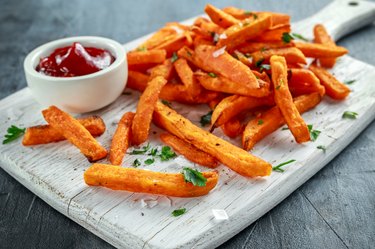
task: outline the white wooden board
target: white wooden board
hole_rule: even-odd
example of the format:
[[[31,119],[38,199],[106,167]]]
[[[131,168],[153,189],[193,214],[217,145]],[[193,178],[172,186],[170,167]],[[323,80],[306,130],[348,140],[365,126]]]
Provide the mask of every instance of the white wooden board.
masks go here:
[[[22,147],[19,141],[5,145],[0,145],[0,166],[16,179],[57,210],[115,246],[123,248],[211,248],[219,245],[253,222],[280,202],[330,161],[356,137],[375,117],[375,75],[374,67],[346,56],[338,60],[333,72],[342,81],[357,80],[351,87],[353,91],[345,101],[337,102],[326,97],[316,109],[302,115],[306,121],[322,132],[317,141],[300,145],[295,143],[290,131],[277,131],[256,145],[252,153],[274,164],[293,159],[297,161],[287,167],[284,173],[274,172],[270,177],[251,179],[240,176],[223,166],[219,166],[220,180],[217,187],[207,196],[188,199],[139,194],[86,186],[83,180],[83,173],[90,165],[75,147],[66,142],[30,147]],[[295,25],[293,29],[310,38],[312,26],[318,22],[324,23],[336,39],[373,20],[375,16],[374,4],[359,1],[359,6],[353,7],[348,5],[348,1],[338,1],[333,3],[319,14]],[[44,123],[41,113],[42,107],[33,100],[29,89],[24,89],[0,101],[0,136],[12,124],[24,127]],[[103,118],[107,126],[107,131],[98,139],[107,149],[110,145],[111,137],[122,114],[135,108],[140,93],[128,90],[133,95],[123,95],[113,104],[95,113]],[[183,166],[195,167],[201,170],[205,169],[191,163],[180,156],[174,160],[162,163],[156,160],[154,164],[143,168],[157,171],[180,172]],[[190,107],[173,102],[172,107],[197,124],[201,115],[206,114],[208,110],[207,106]],[[162,146],[158,138],[161,130],[153,126],[150,138],[151,146]],[[213,217],[212,208],[225,210],[229,218],[225,220],[218,220]],[[342,119],[342,113],[348,110],[359,113],[357,120]],[[183,207],[189,211],[184,215],[176,218],[171,216],[172,210]],[[148,156],[127,156],[123,165],[129,167],[136,157],[144,161]],[[125,45],[129,49],[145,39],[144,37]],[[319,144],[327,147],[326,153],[316,148]],[[239,145],[239,139],[230,141]],[[218,129],[214,134],[222,136]]]

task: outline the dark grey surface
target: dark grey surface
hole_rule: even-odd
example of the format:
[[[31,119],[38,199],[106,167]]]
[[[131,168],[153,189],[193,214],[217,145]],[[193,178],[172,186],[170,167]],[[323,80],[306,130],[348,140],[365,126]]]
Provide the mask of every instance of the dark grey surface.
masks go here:
[[[375,248],[375,123],[373,122],[359,137],[322,170],[271,211],[220,247],[227,248]],[[85,35],[95,35],[109,37],[124,43],[158,29],[166,22],[185,19],[202,13],[206,1],[179,1],[169,0],[127,1],[121,0],[113,1],[60,1],[0,0],[0,99],[5,97],[26,86],[22,65],[23,60],[27,53],[37,46],[54,39],[68,36]],[[53,209],[0,169],[0,248],[113,248],[111,246]],[[237,1],[210,1],[215,5],[222,7],[232,5],[252,10],[269,10],[290,13],[295,21],[314,13],[327,4],[328,0],[314,1],[288,0],[280,1],[263,0],[259,1]],[[343,39],[339,44],[347,47],[353,57],[374,65],[375,61],[374,51],[375,27],[370,26]]]

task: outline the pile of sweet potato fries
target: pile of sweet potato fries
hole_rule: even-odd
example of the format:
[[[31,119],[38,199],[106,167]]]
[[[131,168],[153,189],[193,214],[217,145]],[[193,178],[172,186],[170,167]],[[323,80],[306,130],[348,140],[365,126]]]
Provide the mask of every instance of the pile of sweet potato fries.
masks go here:
[[[160,136],[162,141],[193,162],[213,169],[221,163],[236,172],[247,177],[266,176],[273,170],[271,164],[249,153],[256,143],[286,123],[297,143],[302,143],[310,141],[309,129],[301,115],[318,105],[325,94],[336,100],[342,100],[350,93],[350,89],[324,69],[333,67],[337,58],[349,52],[344,48],[336,45],[322,25],[318,24],[314,27],[314,41],[296,42],[297,38],[305,39],[299,35],[291,35],[290,18],[287,14],[268,12],[251,12],[231,7],[220,9],[208,4],[204,10],[210,18],[198,17],[191,26],[174,23],[168,23],[137,48],[127,54],[129,69],[128,87],[142,92],[135,114],[129,111],[123,115],[114,134],[109,154],[109,160],[112,165],[94,164],[84,173],[85,182],[89,185],[97,185],[115,189],[183,197],[191,197],[204,195],[214,188],[218,181],[218,172],[212,171],[202,173],[196,172],[197,176],[204,180],[204,184],[197,184],[187,180],[185,173],[162,173],[133,168],[119,167],[129,147],[133,145],[139,145],[147,141],[152,122],[169,132]],[[33,145],[59,141],[66,139],[79,148],[84,155],[92,162],[107,157],[107,151],[93,138],[102,134],[105,129],[104,121],[97,117],[91,117],[76,119],[56,107],[52,106],[42,112],[49,125],[38,126],[28,128],[23,141],[23,145]],[[208,104],[212,111],[210,132],[219,126],[228,137],[242,136],[243,149],[238,147],[195,125],[160,100],[173,101],[189,104]],[[306,57],[315,59],[311,65],[307,65]]]

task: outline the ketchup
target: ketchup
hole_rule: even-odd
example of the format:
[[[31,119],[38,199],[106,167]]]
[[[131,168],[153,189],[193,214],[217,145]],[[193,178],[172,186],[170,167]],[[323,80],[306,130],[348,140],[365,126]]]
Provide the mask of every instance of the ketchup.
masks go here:
[[[103,69],[109,66],[114,62],[115,58],[109,51],[93,47],[84,47],[79,43],[75,42],[70,46],[56,49],[52,54],[47,57],[41,58],[39,63],[35,70],[46,75],[57,77],[70,77],[86,75],[94,73]]]

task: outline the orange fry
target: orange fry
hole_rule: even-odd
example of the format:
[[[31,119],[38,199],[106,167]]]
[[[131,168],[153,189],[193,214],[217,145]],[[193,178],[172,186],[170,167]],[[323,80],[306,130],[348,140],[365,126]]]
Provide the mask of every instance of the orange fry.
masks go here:
[[[310,141],[310,134],[307,126],[305,122],[298,111],[294,103],[290,92],[288,87],[287,70],[287,66],[284,57],[273,55],[270,60],[272,71],[272,79],[274,86],[274,96],[276,104],[279,108],[288,126],[296,140],[299,143]]]
[[[143,64],[147,64],[154,63],[156,64],[164,62],[166,58],[166,51],[164,50],[151,50],[147,51],[135,51],[127,53],[127,57],[128,63],[129,66]]]
[[[272,167],[270,164],[258,158],[222,139],[217,137],[206,131],[196,126],[173,110],[159,102],[158,102],[155,109],[153,121],[159,126],[165,129],[176,136],[190,143],[199,149],[211,155],[216,158],[222,163],[241,175],[250,177],[261,176],[266,176],[271,173]]]
[[[323,45],[324,44],[308,43],[296,42],[295,45],[297,48],[301,50],[303,54],[307,57],[316,58],[327,58],[338,57],[348,53],[348,51],[345,47],[335,46],[335,47]]]
[[[259,36],[252,39],[253,41],[262,42],[277,42],[282,41],[282,40],[283,33],[288,33],[292,30],[291,29],[290,25],[286,25],[273,29],[266,30],[265,32],[264,32]]]
[[[160,135],[161,140],[166,144],[170,146],[177,152],[181,154],[186,158],[191,161],[200,165],[205,166],[211,168],[216,168],[219,164],[217,160],[209,154],[198,149],[189,143],[175,136],[168,133],[164,133]]]
[[[320,82],[325,88],[326,94],[332,98],[335,99],[340,100],[344,99],[348,96],[350,92],[350,88],[349,88],[344,84],[339,81],[331,74],[323,68],[319,67],[315,64],[311,64],[309,68],[320,80]]]
[[[133,120],[132,127],[132,141],[136,146],[146,141],[148,136],[153,113],[154,111],[155,105],[158,100],[160,92],[163,87],[167,82],[167,80],[161,76],[157,76],[149,82],[146,88],[142,94],[140,98],[137,106],[137,110]]]
[[[294,47],[288,47],[286,48],[270,49],[262,51],[251,53],[252,59],[253,57],[253,62],[255,65],[260,62],[265,63],[269,62],[271,56],[276,55],[284,57],[287,62],[288,63],[292,64],[296,64],[300,63],[302,64],[306,64],[306,59],[303,53],[298,49]]]
[[[226,135],[231,138],[235,138],[241,134],[244,130],[245,127],[237,117],[233,118],[224,124],[220,126],[225,135]]]
[[[260,88],[255,89],[251,87],[249,87],[244,84],[240,84],[232,81],[222,76],[212,75],[212,73],[208,74],[206,73],[200,72],[195,74],[195,76],[201,85],[206,89],[225,93],[236,94],[247,96],[261,97],[266,96],[270,94],[270,83],[266,82],[262,80],[258,80],[259,82]]]
[[[242,139],[243,148],[248,151],[252,149],[256,143],[279,128],[280,127],[285,124],[285,120],[282,115],[280,111],[279,107],[276,106],[268,110],[263,113],[258,117],[249,121],[245,128]],[[294,103],[299,113],[303,113],[311,109],[317,105],[321,100],[321,96],[317,93],[313,93],[308,95],[302,95],[294,99]]]
[[[86,157],[90,162],[94,162],[103,158],[107,156],[107,151],[98,143],[90,133],[82,124],[67,113],[61,110],[55,106],[50,106],[49,108],[42,111],[42,113],[46,121],[57,131],[61,134],[74,145],[80,149],[80,150]]]
[[[111,165],[101,164],[94,164],[84,172],[84,179],[86,184],[92,186],[101,186],[115,190],[124,190],[132,192],[137,192],[155,194],[178,197],[195,197],[208,194],[216,185],[218,181],[218,173],[214,171],[206,172],[202,172],[203,176],[207,179],[206,186],[195,186],[191,183],[185,182],[184,177],[181,173],[164,173],[132,168],[125,168]]]
[[[186,35],[187,34],[179,34],[165,42],[164,42],[156,47],[155,46],[155,50],[162,50],[166,51],[166,57],[171,57],[173,53],[173,52],[177,51],[183,47],[185,46],[189,46],[192,44],[187,40]]]
[[[149,81],[149,76],[145,74],[135,71],[129,70],[128,73],[128,78],[126,86],[127,87],[131,89],[143,92],[147,85],[148,79]]]
[[[244,41],[252,39],[257,37],[264,32],[270,28],[272,24],[271,15],[261,15],[252,21],[246,19],[236,24],[225,30],[223,34],[225,33],[226,39],[220,39],[217,44],[218,48],[225,46],[227,50],[231,50],[231,49],[236,47],[244,42]]]
[[[330,36],[325,28],[322,24],[316,24],[314,28],[314,42],[317,43],[325,45],[325,46],[334,47],[336,46],[336,44]],[[319,58],[320,65],[327,68],[331,68],[335,65],[336,61],[336,58]]]
[[[289,75],[288,74],[289,79],[288,83],[289,87],[293,93],[292,89],[299,95],[315,92],[319,92],[319,93],[322,97],[325,93],[325,87],[320,84],[320,80],[316,77],[314,73],[309,70],[305,69],[293,69],[295,68],[287,70]]]
[[[201,87],[194,77],[193,72],[189,65],[188,66],[187,60],[183,58],[178,58],[180,59],[176,60],[173,64],[176,71],[182,82],[186,87],[186,89],[190,92],[192,96],[195,96],[199,94],[201,90]]]
[[[207,4],[205,8],[205,11],[212,21],[213,22],[221,27],[226,28],[227,28],[239,22],[239,20],[219,9],[215,7],[210,4]]]
[[[216,106],[212,114],[211,119],[211,130],[215,127],[220,126],[224,124],[234,117],[241,113],[252,109],[261,106],[270,106],[274,105],[273,98],[269,97],[258,98],[254,97],[249,97],[237,95],[233,95],[225,98]]]
[[[61,141],[66,139],[64,136],[50,125],[38,125],[36,126],[28,127],[24,135],[22,142],[23,146],[29,146],[33,145],[44,144]],[[98,116],[89,116],[91,117],[79,118],[77,119],[79,123],[83,125],[90,133],[93,136],[99,136],[103,134],[106,128],[106,127],[102,119]]]
[[[122,163],[123,158],[130,144],[131,140],[131,129],[132,121],[134,117],[135,114],[131,112],[128,112],[123,115],[118,124],[116,131],[113,136],[110,150],[109,154],[109,158],[110,162],[114,165],[121,165]]]

